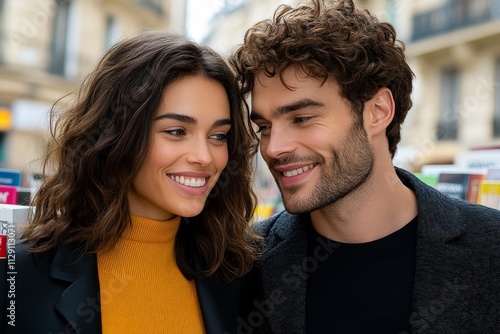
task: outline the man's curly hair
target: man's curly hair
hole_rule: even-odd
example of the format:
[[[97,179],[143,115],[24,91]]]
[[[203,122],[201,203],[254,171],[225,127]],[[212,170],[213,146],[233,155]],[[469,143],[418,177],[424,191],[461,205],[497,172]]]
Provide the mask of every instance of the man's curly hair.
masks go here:
[[[395,116],[386,131],[391,155],[394,156],[398,144],[401,138],[401,126],[412,104],[411,98],[413,73],[406,61],[404,51],[404,44],[397,39],[394,27],[390,23],[380,21],[367,10],[356,9],[352,0],[335,1],[321,0],[314,0],[310,3],[293,8],[287,5],[281,5],[274,14],[273,19],[264,20],[257,23],[246,32],[243,45],[239,46],[230,58],[230,62],[238,74],[242,91],[246,95],[251,92],[255,79],[260,72],[270,77],[278,75],[286,87],[290,88],[283,80],[283,72],[291,66],[298,66],[308,75],[325,81],[332,76],[339,85],[342,97],[349,101],[358,120],[362,117],[364,103],[373,97],[379,88],[386,87],[391,90],[395,101]]]

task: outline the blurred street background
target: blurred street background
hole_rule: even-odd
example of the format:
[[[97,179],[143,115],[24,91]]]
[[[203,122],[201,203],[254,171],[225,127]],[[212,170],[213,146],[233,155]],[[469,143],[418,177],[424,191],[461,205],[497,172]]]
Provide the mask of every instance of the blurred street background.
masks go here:
[[[246,29],[259,20],[270,18],[275,9],[282,3],[295,4],[299,1],[273,0],[0,0],[0,169],[19,172],[20,178],[18,188],[36,189],[41,171],[40,158],[48,142],[48,110],[57,99],[74,91],[102,54],[118,40],[136,34],[145,29],[163,29],[179,32],[200,43],[207,44],[227,57],[242,40]],[[357,5],[368,9],[395,26],[401,39],[406,45],[407,57],[416,76],[414,83],[413,106],[409,113],[403,129],[403,138],[394,161],[397,165],[418,173],[426,165],[454,164],[472,152],[481,151],[484,158],[471,163],[495,166],[500,164],[500,0],[357,0]],[[279,195],[263,161],[259,158],[256,162],[258,174],[256,185],[261,201],[258,214],[264,217],[280,209]]]

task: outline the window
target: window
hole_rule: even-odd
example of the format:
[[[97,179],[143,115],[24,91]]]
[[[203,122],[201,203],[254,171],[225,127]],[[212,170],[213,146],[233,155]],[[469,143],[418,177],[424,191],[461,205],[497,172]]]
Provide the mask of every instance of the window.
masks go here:
[[[139,4],[159,15],[161,15],[160,16],[164,14],[164,11],[163,6],[161,0],[138,0]]]
[[[455,68],[443,70],[441,82],[441,112],[437,132],[437,140],[456,140],[458,135],[459,112],[459,71]]]
[[[106,21],[106,32],[105,49],[107,50],[112,47],[115,43],[117,43],[120,37],[120,30],[119,25],[115,17],[111,16],[107,16]]]
[[[2,51],[2,50],[6,49],[3,47],[4,43],[4,33],[5,35],[4,26],[4,0],[0,0],[0,63],[2,63],[4,58],[4,55]]]
[[[60,75],[65,75],[66,60],[68,23],[70,0],[56,0],[56,8],[53,23],[52,41],[50,53],[50,57],[51,61],[49,67],[49,72]]]
[[[387,3],[387,12],[388,14],[386,19],[398,30],[398,16],[402,14],[397,12],[401,10],[400,9],[401,3],[395,0],[388,0]]]
[[[495,63],[494,83],[494,90],[495,88],[494,97],[495,98],[494,105],[494,110],[493,129],[493,133],[495,138],[499,138],[500,136],[500,58],[498,58]]]

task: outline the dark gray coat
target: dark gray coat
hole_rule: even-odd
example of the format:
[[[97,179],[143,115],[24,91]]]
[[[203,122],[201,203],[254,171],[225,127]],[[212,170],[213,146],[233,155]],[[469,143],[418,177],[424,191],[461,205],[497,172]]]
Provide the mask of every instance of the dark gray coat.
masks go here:
[[[413,312],[410,318],[413,333],[500,333],[500,211],[451,198],[424,184],[409,172],[399,169],[395,170],[402,181],[415,191],[418,201],[418,217],[415,280],[413,294]],[[306,258],[306,224],[302,222],[300,216],[283,212],[261,223],[259,227],[265,235],[265,247],[261,259],[261,266],[264,289],[264,301],[260,303],[260,312],[268,317],[273,333],[305,333],[305,321],[306,279],[309,270],[314,270],[314,261],[320,261],[324,254],[336,251],[333,244],[325,244],[318,252],[318,258]],[[255,326],[261,322],[254,321]],[[268,328],[263,332],[271,332]]]

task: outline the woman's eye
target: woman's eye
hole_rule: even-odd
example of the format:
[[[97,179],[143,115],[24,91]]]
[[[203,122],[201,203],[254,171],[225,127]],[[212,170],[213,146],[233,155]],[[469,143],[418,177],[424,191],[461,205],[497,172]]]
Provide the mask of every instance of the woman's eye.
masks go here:
[[[182,129],[171,129],[173,130],[169,130],[163,131],[166,133],[173,136],[181,136],[185,135],[185,131]]]
[[[228,138],[228,135],[225,133],[221,133],[219,134],[215,134],[210,136],[211,139],[214,139],[219,141],[226,142]]]

